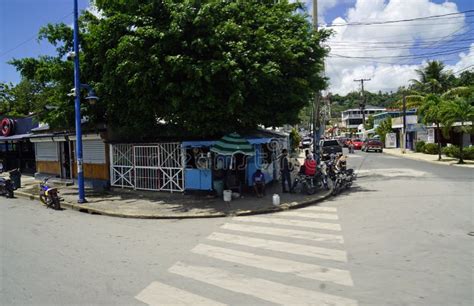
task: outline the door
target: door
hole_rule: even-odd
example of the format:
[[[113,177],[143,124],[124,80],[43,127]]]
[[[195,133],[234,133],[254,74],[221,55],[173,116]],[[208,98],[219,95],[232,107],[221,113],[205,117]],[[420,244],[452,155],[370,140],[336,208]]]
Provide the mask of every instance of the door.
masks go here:
[[[67,141],[63,142],[60,142],[59,144],[61,163],[61,178],[68,179],[72,179],[72,167],[74,163],[72,162],[74,161],[73,154],[71,148],[71,142]]]

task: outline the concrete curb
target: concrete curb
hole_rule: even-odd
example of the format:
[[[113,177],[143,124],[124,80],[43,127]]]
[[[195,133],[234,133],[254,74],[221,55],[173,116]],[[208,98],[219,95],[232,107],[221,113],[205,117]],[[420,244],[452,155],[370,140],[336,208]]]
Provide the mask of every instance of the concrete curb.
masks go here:
[[[81,212],[92,214],[104,215],[106,216],[124,218],[149,219],[187,219],[210,218],[217,218],[237,216],[245,216],[272,213],[301,208],[323,201],[331,196],[332,191],[329,191],[324,194],[316,198],[300,202],[284,203],[277,207],[269,207],[257,210],[235,211],[228,213],[203,214],[201,215],[150,215],[130,214],[118,213],[99,209],[87,206],[87,204],[76,204],[63,201],[61,203],[61,207]],[[16,190],[15,196],[32,200],[40,201],[39,196],[34,195]]]
[[[403,155],[384,150],[383,154],[386,154],[397,157],[410,159],[412,160],[421,161],[438,165],[449,166],[459,167],[466,168],[474,168],[474,165],[469,164],[461,165],[460,165],[453,161],[454,162],[445,163],[435,160],[428,160],[421,158],[405,154]]]

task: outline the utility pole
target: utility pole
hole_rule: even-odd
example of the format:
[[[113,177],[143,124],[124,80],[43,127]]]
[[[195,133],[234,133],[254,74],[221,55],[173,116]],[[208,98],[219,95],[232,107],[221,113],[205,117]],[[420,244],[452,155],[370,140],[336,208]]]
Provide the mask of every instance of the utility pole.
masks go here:
[[[321,92],[317,91],[314,99],[313,108],[314,112],[313,117],[313,150],[316,160],[319,165],[320,157],[320,144],[319,146],[320,138],[320,110],[321,106],[320,93]],[[315,31],[318,31],[318,0],[313,0],[313,7],[312,11],[313,19],[313,27]]]
[[[406,112],[406,95],[404,91],[403,94],[403,119],[402,134],[401,151],[404,155],[406,152]]]
[[[364,82],[370,81],[372,79],[365,79],[361,78],[363,79],[357,79],[353,80],[356,82],[360,82],[361,83],[361,87],[362,101],[360,104],[360,108],[362,115],[362,121],[364,131],[365,129],[365,107],[366,101],[364,87]]]

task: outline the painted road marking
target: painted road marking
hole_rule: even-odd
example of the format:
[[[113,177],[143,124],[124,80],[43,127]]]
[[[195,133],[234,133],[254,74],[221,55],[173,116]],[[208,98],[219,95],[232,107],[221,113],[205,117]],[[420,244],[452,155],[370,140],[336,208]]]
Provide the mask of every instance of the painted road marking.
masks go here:
[[[255,233],[268,235],[310,240],[315,241],[323,242],[340,243],[344,242],[342,235],[325,234],[313,232],[290,229],[285,229],[272,227],[258,226],[251,225],[247,224],[244,225],[240,224],[226,223],[220,228],[228,230]]]
[[[191,251],[194,253],[203,255],[217,259],[266,270],[283,273],[291,273],[301,277],[321,281],[326,281],[348,286],[353,286],[353,282],[349,271],[346,270],[330,268],[318,265],[304,263],[290,260],[258,255],[251,253],[203,244],[200,244]]]
[[[336,261],[347,262],[347,254],[345,251],[333,249],[312,246],[269,240],[237,235],[220,233],[213,233],[206,239],[251,247],[281,252],[312,257],[316,257]]]
[[[327,212],[332,212],[336,213],[337,212],[337,208],[333,207],[329,207],[313,206],[308,206],[310,207],[306,207],[298,210],[306,211],[310,211]]]
[[[246,217],[236,217],[232,219],[233,221],[246,222],[263,223],[277,225],[283,225],[299,227],[303,227],[320,229],[327,230],[341,231],[341,227],[339,224],[329,223],[325,223],[313,221],[292,220],[281,218],[276,218],[275,216],[267,217],[248,216]]]
[[[152,306],[165,305],[204,305],[221,306],[227,304],[220,303],[186,291],[155,281],[153,282],[138,294],[135,298],[140,301]]]
[[[318,213],[314,213],[303,211],[284,211],[286,212],[281,212],[274,214],[277,216],[286,216],[299,217],[306,218],[319,219],[334,220],[338,220],[338,216],[336,214]]]
[[[357,301],[350,299],[328,294],[286,285],[258,278],[250,277],[241,274],[228,272],[220,269],[207,267],[187,265],[179,261],[169,269],[169,272],[219,287],[231,291],[248,295],[271,302],[283,305],[343,305],[347,306],[354,305],[358,305]]]

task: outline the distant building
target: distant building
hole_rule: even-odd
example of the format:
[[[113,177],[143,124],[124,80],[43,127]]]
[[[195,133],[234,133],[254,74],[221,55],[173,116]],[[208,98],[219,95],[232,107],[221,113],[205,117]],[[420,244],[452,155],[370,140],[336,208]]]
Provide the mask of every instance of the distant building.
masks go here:
[[[357,129],[359,125],[363,123],[363,116],[360,108],[356,108],[352,109],[349,109],[341,113],[341,117],[342,125],[343,126],[350,129]],[[385,111],[386,109],[382,107],[374,106],[367,105],[364,110],[366,121],[369,116],[381,113]]]

